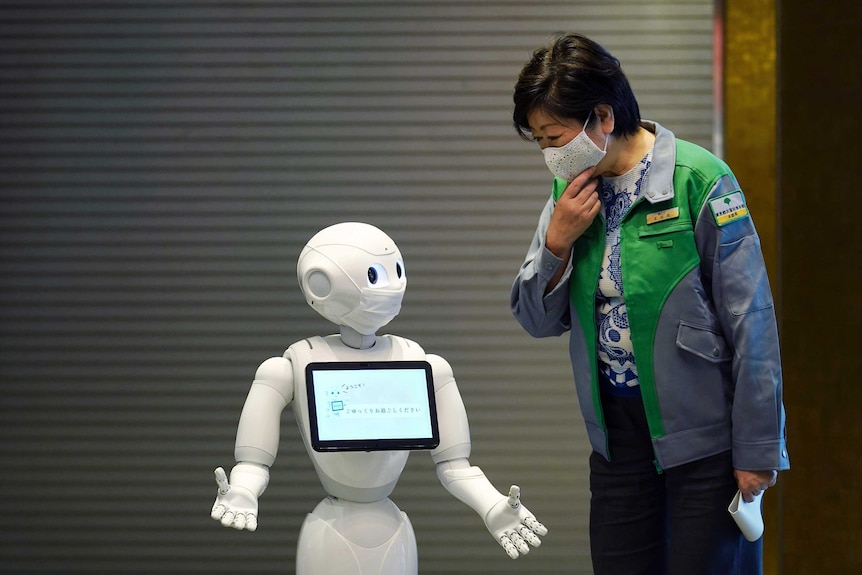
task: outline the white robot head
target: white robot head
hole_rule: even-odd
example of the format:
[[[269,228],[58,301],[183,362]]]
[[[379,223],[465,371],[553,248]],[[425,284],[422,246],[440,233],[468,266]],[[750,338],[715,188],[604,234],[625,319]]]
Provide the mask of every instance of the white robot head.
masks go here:
[[[401,253],[392,239],[378,228],[365,223],[347,222],[333,225],[320,231],[310,239],[300,254],[297,264],[297,275],[301,289],[309,305],[329,321],[341,326],[347,326],[364,335],[373,334],[392,320],[399,313],[406,286],[406,275]]]

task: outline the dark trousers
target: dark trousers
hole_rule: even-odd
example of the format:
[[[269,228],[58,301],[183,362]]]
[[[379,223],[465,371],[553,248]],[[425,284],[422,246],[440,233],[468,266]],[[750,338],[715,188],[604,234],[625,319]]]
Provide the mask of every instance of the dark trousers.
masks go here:
[[[726,509],[737,490],[730,451],[659,472],[653,463],[654,456],[641,397],[619,397],[603,392],[602,400],[609,436],[610,462],[594,451],[590,458],[590,486],[592,494],[590,520],[591,553],[594,575],[762,575],[762,540],[752,543],[746,541]]]

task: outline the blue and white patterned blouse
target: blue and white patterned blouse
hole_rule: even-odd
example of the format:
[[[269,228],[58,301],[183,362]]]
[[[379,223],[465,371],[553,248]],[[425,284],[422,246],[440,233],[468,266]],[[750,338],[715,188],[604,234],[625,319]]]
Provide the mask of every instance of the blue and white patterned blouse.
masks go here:
[[[639,196],[651,164],[652,154],[651,148],[646,156],[628,172],[619,176],[602,178],[600,192],[602,204],[602,213],[606,221],[606,241],[604,259],[599,279],[596,300],[596,309],[599,338],[598,347],[599,369],[620,392],[635,392],[639,383],[623,291],[620,255],[620,225],[623,218]]]

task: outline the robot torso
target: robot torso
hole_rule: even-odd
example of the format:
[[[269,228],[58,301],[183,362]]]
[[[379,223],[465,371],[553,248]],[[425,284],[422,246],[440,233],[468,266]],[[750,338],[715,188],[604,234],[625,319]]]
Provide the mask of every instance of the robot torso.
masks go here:
[[[309,410],[306,388],[305,369],[310,362],[386,361],[426,360],[425,351],[416,343],[407,339],[390,335],[378,336],[373,348],[359,350],[345,345],[337,334],[324,337],[312,337],[295,343],[286,350],[284,355],[291,363],[295,385],[295,391],[292,406],[307,452],[314,465],[322,485],[328,494],[346,500],[360,502],[372,502],[388,497],[394,488],[409,456],[410,451],[332,452],[317,452],[312,448],[310,439]]]

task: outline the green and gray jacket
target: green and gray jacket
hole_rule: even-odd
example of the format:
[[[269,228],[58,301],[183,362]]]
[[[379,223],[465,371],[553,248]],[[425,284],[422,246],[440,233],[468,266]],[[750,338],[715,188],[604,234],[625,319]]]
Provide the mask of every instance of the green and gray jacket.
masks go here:
[[[787,469],[790,465],[786,449],[780,356],[774,306],[758,237],[735,177],[723,162],[702,148],[679,139],[656,123],[643,122],[643,126],[656,134],[652,164],[640,196],[621,223],[622,282],[641,390],[658,467],[669,468],[732,449],[734,468],[745,470]],[[550,215],[567,182],[557,179],[511,294],[511,310],[524,329],[535,337],[558,336],[570,330],[570,354],[578,397],[592,447],[610,460],[598,385],[595,295],[605,244],[604,220],[600,215],[573,246],[570,267],[554,290],[543,296],[546,286],[563,262],[544,247]]]

